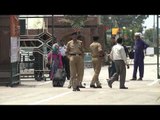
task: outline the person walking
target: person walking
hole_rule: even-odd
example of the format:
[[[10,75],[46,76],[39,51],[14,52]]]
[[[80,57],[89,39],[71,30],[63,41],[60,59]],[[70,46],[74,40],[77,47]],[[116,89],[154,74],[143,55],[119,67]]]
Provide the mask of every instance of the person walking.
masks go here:
[[[94,71],[94,76],[93,74],[92,80],[90,84],[90,87],[93,88],[102,88],[101,84],[99,80],[99,74],[101,70],[101,67],[102,59],[104,56],[102,48],[102,46],[98,41],[99,37],[97,36],[93,36],[93,41],[90,45],[91,54],[92,58],[92,62]],[[96,87],[95,85],[96,83]]]
[[[52,50],[48,53],[48,60],[51,67],[50,70],[50,74],[49,72],[50,76],[50,79],[53,80],[54,79],[54,75],[56,72],[58,68],[63,68],[62,59],[61,53],[59,51],[59,44],[58,43],[54,43],[52,46]]]
[[[137,32],[136,34],[135,32],[135,37],[134,52],[134,68],[132,78],[131,80],[137,80],[137,72],[138,66],[139,68],[139,77],[138,81],[139,80],[141,81],[144,75],[144,50],[148,47],[150,46],[144,42],[145,41],[141,39],[141,33]]]
[[[125,86],[126,74],[126,65],[129,66],[127,62],[127,59],[125,51],[123,46],[122,45],[122,38],[118,38],[117,40],[117,44],[113,46],[111,51],[110,54],[110,58],[114,61],[116,69],[116,73],[114,73],[112,77],[108,80],[107,79],[108,85],[111,89],[112,87],[112,85],[115,80],[116,82],[117,77],[120,76],[120,87],[118,88],[123,89],[127,89],[129,88]],[[128,66],[127,68],[129,68]]]
[[[72,33],[72,40],[69,41],[66,46],[67,46],[66,54],[67,54],[69,58],[70,70],[70,80],[72,81],[73,91],[80,91],[79,87],[80,79],[83,74],[81,69],[83,69],[82,65],[83,63],[84,48],[83,45],[82,41],[78,40],[77,38],[78,34],[79,33],[76,32]]]
[[[111,67],[110,65],[108,69],[109,73],[109,79],[115,72],[116,74],[116,70],[114,61],[111,61]],[[112,36],[111,39],[111,47],[110,52],[112,48],[116,43],[116,39],[115,36]],[[117,79],[118,81],[118,78]]]

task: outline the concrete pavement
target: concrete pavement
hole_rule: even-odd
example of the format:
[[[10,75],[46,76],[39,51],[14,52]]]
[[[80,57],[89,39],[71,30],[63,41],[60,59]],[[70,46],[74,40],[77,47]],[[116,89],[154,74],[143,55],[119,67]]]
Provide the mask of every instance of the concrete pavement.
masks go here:
[[[112,89],[108,87],[107,81],[106,80],[108,77],[108,66],[103,66],[101,70],[101,72],[99,78],[102,84],[102,89],[98,88],[97,89],[91,88],[89,87],[93,74],[93,70],[94,69],[90,68],[85,69],[84,75],[84,79],[83,83],[87,84],[86,85],[86,88],[82,88],[81,91],[73,92],[72,89],[68,89],[67,87],[69,82],[67,79],[63,88],[56,87],[52,87],[51,81],[50,80],[37,82],[37,81],[29,79],[30,80],[22,80],[21,85],[12,88],[10,87],[0,86],[0,105],[55,105],[138,105],[159,105],[160,103],[160,86],[159,81],[157,78],[157,68],[156,64],[154,65],[145,65],[145,72],[144,76],[143,81],[130,81],[131,77],[132,79],[133,65],[130,65],[130,69],[127,69],[126,84],[126,85],[129,89],[125,90],[123,89],[119,89],[119,82],[117,81],[113,83],[113,85]],[[155,63],[156,61],[156,56],[152,57],[148,56],[145,59],[145,63]]]

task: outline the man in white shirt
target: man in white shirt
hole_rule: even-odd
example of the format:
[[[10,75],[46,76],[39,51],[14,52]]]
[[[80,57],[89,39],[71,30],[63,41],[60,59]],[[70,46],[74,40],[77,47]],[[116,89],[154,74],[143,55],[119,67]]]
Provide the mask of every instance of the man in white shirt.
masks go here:
[[[111,88],[112,88],[112,84],[115,80],[116,82],[116,79],[119,75],[120,77],[120,89],[128,89],[128,87],[125,87],[126,71],[126,64],[128,69],[129,67],[129,66],[127,62],[126,54],[123,46],[122,45],[122,38],[118,38],[117,40],[117,44],[113,46],[111,51],[110,54],[110,58],[114,61],[116,69],[116,73],[114,73],[112,77],[106,82],[108,82],[108,86]]]

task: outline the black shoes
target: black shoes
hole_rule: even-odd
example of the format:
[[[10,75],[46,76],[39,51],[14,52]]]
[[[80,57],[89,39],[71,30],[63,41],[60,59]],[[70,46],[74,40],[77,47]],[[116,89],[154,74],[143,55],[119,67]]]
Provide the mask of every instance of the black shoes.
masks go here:
[[[139,78],[138,81],[142,81],[142,78]]]
[[[109,87],[112,88],[112,84],[110,80],[107,80],[108,84]]]
[[[74,91],[76,91],[75,87],[73,90]]]
[[[42,81],[43,79],[43,77],[36,77],[35,80],[38,81]]]
[[[73,91],[80,91],[79,87],[75,88],[73,88]]]
[[[90,85],[90,88],[98,88],[94,85]]]
[[[72,86],[70,85],[68,85],[69,90]]]
[[[109,87],[112,88],[112,81],[111,80],[107,80],[108,84]],[[120,89],[128,89],[128,87],[120,87]]]
[[[76,90],[79,91],[80,91],[79,87],[78,86]]]
[[[80,85],[79,88],[85,88],[85,86]]]
[[[128,89],[128,87],[120,87],[120,89]]]
[[[94,85],[90,85],[90,88],[102,88],[102,86],[100,85],[96,86]]]
[[[137,79],[135,78],[130,79],[133,81],[138,80],[138,81],[142,81],[142,78]]]
[[[98,85],[100,86],[95,87],[98,88],[102,88],[102,86]]]
[[[137,78],[133,78],[129,80],[134,81],[137,80],[135,79]]]

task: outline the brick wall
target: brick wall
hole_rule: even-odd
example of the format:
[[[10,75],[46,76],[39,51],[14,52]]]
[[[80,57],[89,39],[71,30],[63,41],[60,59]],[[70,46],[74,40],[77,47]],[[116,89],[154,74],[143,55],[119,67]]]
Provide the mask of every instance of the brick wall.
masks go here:
[[[101,36],[100,37],[100,38],[99,42],[102,43],[103,48],[105,48],[105,41],[104,43],[105,37],[105,30],[103,25],[97,25],[98,23],[96,22],[98,22],[96,17],[90,17],[87,23],[85,24],[87,25],[91,25],[86,27],[85,27],[81,29],[81,34],[79,35],[83,36],[83,40],[85,47],[86,51],[88,50],[90,43],[91,45],[92,40],[92,36],[97,35]],[[68,24],[63,24],[59,22],[58,22],[60,18],[63,18],[61,17],[55,17],[53,20],[54,20],[54,24],[53,25],[54,29],[53,30],[53,34],[52,32],[52,18],[48,19],[48,23],[47,21],[49,28],[48,26],[48,31],[49,33],[54,35],[57,39],[57,40],[62,39],[67,43],[70,39],[70,34],[74,32],[74,28],[73,30]],[[42,30],[35,30],[31,29],[33,30],[28,30],[28,34],[30,35],[34,35],[39,34],[44,31]]]

